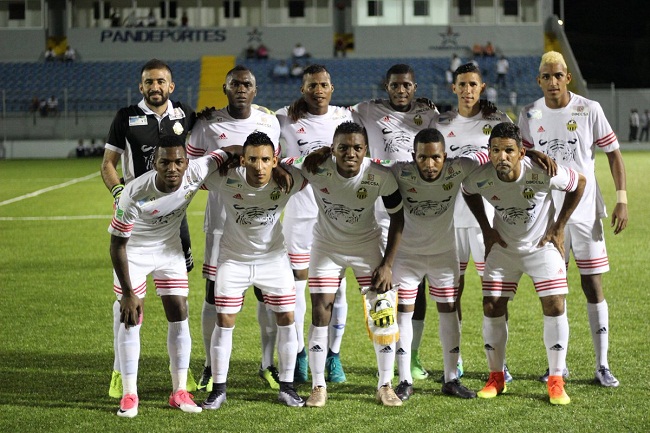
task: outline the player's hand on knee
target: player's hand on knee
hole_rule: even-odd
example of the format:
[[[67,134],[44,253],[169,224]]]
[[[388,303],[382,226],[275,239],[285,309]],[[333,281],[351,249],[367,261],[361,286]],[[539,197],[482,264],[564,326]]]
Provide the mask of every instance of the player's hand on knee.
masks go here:
[[[125,326],[127,329],[132,326],[135,326],[139,324],[143,309],[142,306],[142,300],[134,295],[123,295],[120,304],[120,321],[125,324]]]
[[[483,232],[484,241],[485,249],[485,257],[486,259],[495,243],[499,245],[504,248],[506,248],[507,244],[501,237],[498,231],[492,228]]]

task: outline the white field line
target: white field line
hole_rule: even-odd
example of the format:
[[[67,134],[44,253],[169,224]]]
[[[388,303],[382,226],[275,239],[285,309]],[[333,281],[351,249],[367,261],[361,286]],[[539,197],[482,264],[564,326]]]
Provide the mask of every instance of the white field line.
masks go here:
[[[81,182],[91,179],[100,175],[99,171],[83,177],[73,179],[69,181],[38,190],[27,194],[10,199],[0,202],[0,206],[2,206],[20,201],[40,195],[44,193],[65,187]]]
[[[61,221],[84,220],[101,219],[106,220],[110,220],[112,217],[112,215],[80,215],[76,216],[39,216],[17,217],[0,217],[0,221]],[[187,212],[189,216],[199,216],[204,215],[204,211],[195,211],[191,212]]]

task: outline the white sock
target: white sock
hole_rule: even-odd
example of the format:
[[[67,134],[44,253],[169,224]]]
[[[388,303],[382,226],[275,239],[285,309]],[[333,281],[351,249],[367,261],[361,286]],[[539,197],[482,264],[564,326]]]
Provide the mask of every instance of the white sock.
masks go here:
[[[120,370],[119,345],[118,342],[118,335],[121,323],[120,320],[120,302],[116,300],[113,305],[113,318],[114,354],[114,359],[113,370],[119,372]]]
[[[460,337],[461,337],[457,311],[445,313],[439,311],[439,333],[443,355],[444,377],[444,382],[450,382],[457,378],[457,365],[459,358]]]
[[[414,383],[411,373],[411,348],[413,336],[412,320],[413,312],[397,312],[397,320],[400,338],[396,344],[397,348],[396,358],[399,375],[399,383],[405,380],[410,384]]]
[[[215,305],[209,303],[204,300],[201,313],[202,333],[202,337],[205,354],[205,361],[204,366],[211,366],[211,355],[210,357],[211,339],[212,335],[217,322],[217,313]]]
[[[186,390],[187,372],[190,363],[191,341],[188,319],[177,322],[168,322],[168,329],[167,346],[170,359],[171,372],[173,388],[174,393],[180,390]]]
[[[294,373],[297,351],[297,337],[295,323],[287,326],[277,326],[278,344],[278,354],[279,380],[282,382],[286,382],[293,383]]]
[[[213,333],[211,346],[212,368],[213,384],[226,383],[229,367],[229,363],[232,350],[232,339],[234,327],[232,328],[223,328],[217,325]]]
[[[508,336],[508,330],[506,324],[505,315],[498,317],[490,317],[484,316],[483,321],[483,337],[486,349],[485,349],[490,372],[498,372],[503,370],[503,365],[505,357],[505,353]]]
[[[325,376],[325,368],[327,353],[328,331],[328,326],[317,327],[312,324],[310,327],[308,340],[309,354],[309,364],[312,376],[312,387],[322,386],[326,387]]]
[[[382,345],[377,343],[373,343],[376,355],[379,376],[377,389],[378,388],[386,384],[390,384],[393,376],[393,368],[395,361],[395,343],[391,343],[390,345]]]
[[[346,324],[348,306],[346,296],[347,284],[345,278],[343,278],[340,283],[333,306],[331,320],[329,326],[329,349],[334,353],[339,353]]]
[[[306,290],[307,280],[294,280],[296,291],[296,303],[294,311],[294,321],[297,334],[298,348],[298,353],[305,349],[304,329],[304,325],[306,313],[306,296],[305,292]]]
[[[458,320],[459,332],[459,336],[458,359],[457,364],[460,363],[462,363],[462,354],[460,350],[460,340],[462,336],[462,320]],[[507,326],[507,321],[506,324]]]
[[[122,373],[123,395],[130,394],[137,394],[137,378],[140,349],[140,331],[141,325],[132,326],[127,329],[121,324],[118,334],[118,342],[120,358],[120,370]]]
[[[587,308],[589,321],[596,359],[596,370],[602,366],[609,368],[608,361],[608,344],[609,340],[608,335],[609,330],[608,321],[608,305],[606,300],[596,304],[587,303]]]
[[[262,302],[257,302],[257,316],[260,329],[262,355],[261,366],[262,370],[274,365],[274,357],[275,345],[277,334],[277,329],[275,315],[272,310],[266,308],[266,305]]]
[[[546,351],[549,365],[549,375],[553,375],[562,376],[563,372],[566,367],[566,356],[568,347],[569,331],[569,326],[566,311],[560,316],[552,317],[548,316],[544,316],[544,343],[546,347]]]
[[[413,340],[412,338],[411,349],[412,352],[418,351],[421,344],[425,322],[424,320],[412,320]]]

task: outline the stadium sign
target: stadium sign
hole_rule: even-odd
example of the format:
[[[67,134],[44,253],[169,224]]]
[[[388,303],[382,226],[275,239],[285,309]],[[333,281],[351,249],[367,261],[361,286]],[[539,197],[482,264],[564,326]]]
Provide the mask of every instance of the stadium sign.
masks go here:
[[[107,29],[102,31],[100,37],[100,42],[104,43],[108,42],[113,43],[128,43],[132,42],[139,43],[160,43],[164,42],[181,43],[208,42],[226,42],[226,29],[150,29],[138,28],[136,29]]]

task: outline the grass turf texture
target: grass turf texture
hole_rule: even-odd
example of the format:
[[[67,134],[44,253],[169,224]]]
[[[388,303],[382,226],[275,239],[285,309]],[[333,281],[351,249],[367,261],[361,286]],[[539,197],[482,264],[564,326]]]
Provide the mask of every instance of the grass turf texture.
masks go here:
[[[120,419],[115,414],[119,402],[106,395],[113,361],[111,306],[113,302],[111,265],[108,253],[111,199],[99,176],[22,200],[0,205],[0,432],[62,431],[202,431],[261,432],[384,431],[470,432],[507,431],[518,432],[567,431],[640,432],[650,430],[648,391],[650,382],[648,338],[648,248],[650,220],[650,182],[644,172],[650,164],[650,153],[626,152],[630,224],[621,235],[614,236],[608,226],[607,237],[611,271],[603,277],[610,313],[610,366],[622,384],[615,390],[593,385],[594,358],[584,299],[573,262],[569,274],[568,316],[571,328],[568,359],[571,376],[566,389],[573,402],[567,407],[550,406],[545,386],[536,379],[547,367],[543,344],[541,307],[528,277],[522,278],[516,299],[511,303],[507,360],[515,380],[508,388],[508,393],[491,400],[462,400],[442,395],[437,378],[441,376],[442,362],[435,307],[430,301],[420,358],[432,376],[415,384],[415,395],[401,408],[385,408],[374,403],[376,362],[363,322],[361,301],[353,278],[348,278],[348,322],[342,348],[342,359],[348,382],[329,386],[330,401],[324,409],[288,408],[276,403],[277,393],[264,385],[257,375],[260,353],[254,295],[249,291],[235,330],[227,403],[219,410],[192,415],[170,408],[166,402],[171,389],[166,348],[167,327],[162,308],[151,283],[146,301],[139,379],[140,410],[136,419]],[[44,161],[0,161],[0,202],[97,172],[99,159]],[[479,280],[470,264],[463,301],[464,312],[462,350],[465,368],[464,385],[479,391],[488,376],[481,334],[482,318]],[[202,228],[206,194],[202,191],[189,208],[189,220],[197,269],[190,273],[190,321],[193,340],[191,368],[197,380],[202,370],[203,354],[199,321],[205,286],[200,273],[204,244]],[[597,173],[610,211],[614,203],[614,188],[604,154],[597,155]],[[310,385],[298,386],[299,393],[307,398]],[[206,394],[196,393],[196,401],[202,401]]]

